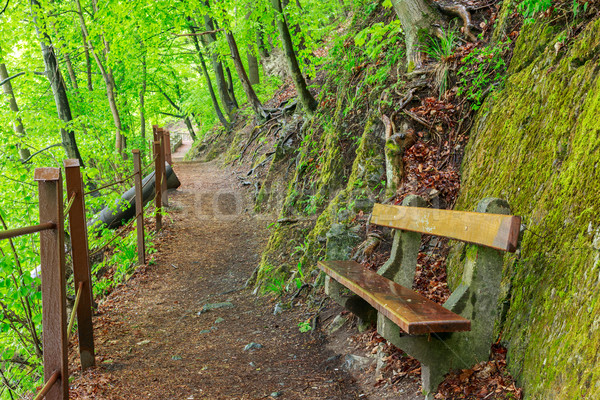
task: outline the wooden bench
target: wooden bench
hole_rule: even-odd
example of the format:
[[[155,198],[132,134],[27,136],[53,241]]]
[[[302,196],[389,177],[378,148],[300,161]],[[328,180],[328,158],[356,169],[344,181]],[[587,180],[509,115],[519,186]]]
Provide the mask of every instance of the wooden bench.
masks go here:
[[[502,200],[489,198],[480,201],[476,213],[426,208],[426,201],[417,196],[407,196],[402,206],[374,205],[370,223],[396,229],[390,258],[376,273],[353,261],[320,261],[319,266],[326,274],[325,289],[327,294],[364,320],[377,320],[377,330],[383,337],[421,362],[423,391],[427,398],[431,398],[446,373],[453,369],[472,367],[477,362],[487,360],[494,337],[494,325],[498,315],[498,301],[504,253],[516,251],[521,217],[511,216],[508,204]],[[435,235],[469,243],[464,249],[465,263],[461,283],[442,306],[409,289],[413,283],[422,234]]]

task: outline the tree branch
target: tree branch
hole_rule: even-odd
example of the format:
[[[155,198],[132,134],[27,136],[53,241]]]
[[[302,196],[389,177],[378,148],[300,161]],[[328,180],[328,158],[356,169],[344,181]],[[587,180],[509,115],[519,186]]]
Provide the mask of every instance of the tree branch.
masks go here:
[[[199,36],[201,36],[211,34],[222,31],[224,30],[221,28],[210,31],[208,31],[197,33],[178,34],[174,34],[175,36],[180,37]]]
[[[16,78],[25,74],[27,73],[25,72],[20,72],[16,74],[1,81],[0,82],[0,86],[2,86],[6,83]],[[46,76],[46,73],[42,72],[35,72],[34,70],[33,74],[40,76]]]
[[[56,147],[63,146],[63,144],[61,143],[56,143],[58,144],[54,144],[40,150],[30,155],[27,159],[21,160],[21,163],[24,164],[30,161],[32,158],[40,153],[45,151],[51,148]]]
[[[161,112],[160,111],[157,113],[161,114],[174,117],[181,119],[185,118],[185,116],[181,115],[171,114],[173,113]]]
[[[9,1],[11,0],[7,0],[5,5],[3,9],[0,13],[0,15],[4,13],[6,10],[9,4]]]

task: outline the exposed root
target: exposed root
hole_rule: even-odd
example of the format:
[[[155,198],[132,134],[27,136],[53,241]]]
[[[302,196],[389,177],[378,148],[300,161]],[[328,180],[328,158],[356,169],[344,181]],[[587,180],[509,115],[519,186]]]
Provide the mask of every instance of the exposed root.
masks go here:
[[[436,3],[437,7],[444,13],[448,15],[459,16],[463,21],[463,32],[465,36],[469,41],[474,42],[478,41],[476,37],[471,31],[474,27],[472,23],[471,14],[464,5],[460,4],[448,4]]]

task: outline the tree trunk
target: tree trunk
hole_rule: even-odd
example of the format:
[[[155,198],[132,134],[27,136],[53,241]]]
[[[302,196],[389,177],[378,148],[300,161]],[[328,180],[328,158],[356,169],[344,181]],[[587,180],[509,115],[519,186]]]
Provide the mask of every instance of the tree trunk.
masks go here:
[[[220,107],[218,102],[213,88],[211,79],[208,73],[206,65],[202,53],[197,36],[192,36],[192,40],[196,49],[200,62],[201,68],[198,68],[199,72],[203,73],[207,84],[213,107],[218,118],[221,123],[225,128],[229,128],[229,123],[223,113]],[[192,33],[196,32],[190,24],[189,28]]]
[[[238,107],[231,97],[227,89],[227,85],[225,79],[224,71],[222,63],[219,61],[218,56],[211,48],[218,39],[215,32],[202,36],[203,43],[209,54],[215,77],[217,88],[222,105],[231,120],[233,114]],[[215,31],[217,27],[210,15],[204,15],[205,29],[210,32]],[[204,3],[209,7],[209,2],[208,0]]]
[[[88,46],[85,34],[82,28],[82,33],[84,50],[86,65],[87,86],[89,92],[92,92],[93,90],[92,72],[91,61],[89,53]]]
[[[166,92],[162,90],[161,86],[156,85],[159,91],[178,113],[180,114],[179,117],[183,119],[185,123],[188,128],[188,130],[193,141],[195,141],[196,137],[192,127],[188,117],[183,115],[184,114],[180,107],[174,102]],[[188,126],[188,121],[190,123]]]
[[[228,80],[228,91],[237,109],[238,107],[239,109],[239,105],[236,98],[235,93],[231,71],[229,67],[227,65],[226,69]]]
[[[67,67],[68,74],[74,89],[78,92],[78,84],[75,73],[74,68],[73,68],[69,53],[65,53],[65,63]]]
[[[264,32],[262,27],[263,25],[261,21],[259,19],[258,24],[259,22],[259,27],[256,32],[256,40],[259,53],[261,59],[268,58],[269,56],[270,55],[264,39]]]
[[[12,86],[11,81],[7,81],[3,86],[3,91],[8,97],[9,106],[11,110],[14,114],[15,119],[13,122],[13,129],[16,134],[19,138],[25,137],[25,131],[21,119],[18,115],[19,110],[13,90]],[[27,148],[23,148],[21,143],[18,143],[18,149],[21,159],[23,160],[29,157],[30,153]],[[7,69],[5,64],[1,62],[0,67],[0,80],[4,80],[9,77]]]
[[[83,167],[83,162],[75,138],[75,134],[71,127],[72,117],[69,103],[63,79],[59,69],[57,60],[42,14],[42,10],[38,0],[30,0],[33,16],[33,20],[38,38],[40,42],[45,66],[45,72],[47,77],[50,82],[59,118],[65,123],[65,127],[60,129],[63,146],[69,158],[78,159]]]
[[[249,77],[251,85],[260,84],[260,77],[258,65],[258,61],[252,52],[253,51],[252,46],[249,46],[247,52],[247,58]]]
[[[84,40],[88,40],[89,47],[98,67],[105,82],[107,97],[116,130],[115,135],[115,147],[119,154],[123,154],[124,140],[122,133],[122,125],[121,120],[116,102],[115,93],[115,86],[114,79],[108,71],[104,67],[93,45],[89,39],[89,34],[85,22],[80,0],[76,0],[81,27],[84,36]],[[97,10],[97,6],[93,1],[94,10]],[[105,49],[107,45],[105,41]]]
[[[422,58],[419,49],[419,32],[426,32],[430,30],[432,23],[443,20],[437,9],[430,5],[424,0],[392,0],[393,7],[397,15],[404,30],[407,53],[407,68],[409,72],[420,67],[422,63]]]
[[[241,60],[240,54],[235,40],[231,32],[232,31],[226,31],[226,36],[229,46],[234,64],[246,96],[252,108],[259,118],[266,119],[267,115],[261,103],[251,85]]]
[[[213,107],[218,118],[221,123],[225,128],[229,128],[229,123],[222,111],[220,107],[213,88],[212,83],[205,64],[203,57],[201,53],[199,53],[200,62],[201,67],[198,67],[198,72],[203,74],[206,80]]]
[[[286,58],[292,79],[293,80],[302,105],[307,114],[312,115],[318,106],[317,102],[308,90],[305,80],[301,72],[293,47],[292,39],[289,30],[283,10],[282,12],[281,0],[270,0],[277,14],[277,23],[284,49]]]
[[[187,115],[184,119],[184,121],[192,139],[194,141],[196,140],[196,136],[194,132],[192,123],[189,117]]]
[[[258,61],[251,43],[249,43],[247,47],[246,54],[248,69],[249,80],[252,85],[260,84],[260,77],[258,65]],[[245,15],[245,20],[248,21],[251,19],[252,9]]]
[[[143,139],[145,144],[146,123],[145,116],[145,96],[147,85],[147,74],[146,55],[144,51],[142,62],[142,83],[140,91],[140,134]]]

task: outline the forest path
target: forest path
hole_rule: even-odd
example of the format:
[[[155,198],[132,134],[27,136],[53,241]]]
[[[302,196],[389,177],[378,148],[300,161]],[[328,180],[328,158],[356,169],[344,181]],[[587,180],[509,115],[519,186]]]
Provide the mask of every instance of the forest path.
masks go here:
[[[274,316],[272,302],[264,297],[257,297],[243,287],[259,260],[260,251],[268,237],[267,220],[244,212],[249,205],[244,193],[239,190],[230,171],[221,169],[214,163],[180,163],[174,168],[183,186],[170,195],[169,217],[164,218],[166,227],[156,240],[158,249],[150,266],[140,268],[128,282],[115,290],[99,307],[100,314],[95,320],[97,367],[75,378],[71,385],[72,399],[271,399],[271,393],[282,399],[357,399],[361,394],[352,377],[339,368],[340,364],[319,333],[300,333],[297,324],[306,317],[298,307]],[[207,305],[226,302],[234,305],[197,314]],[[262,345],[261,349],[243,350],[250,342]],[[77,371],[76,358],[73,353],[71,370]]]

